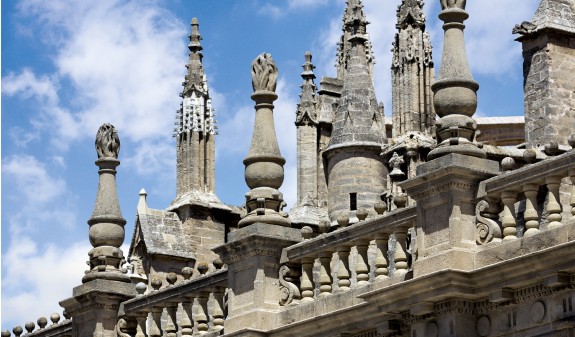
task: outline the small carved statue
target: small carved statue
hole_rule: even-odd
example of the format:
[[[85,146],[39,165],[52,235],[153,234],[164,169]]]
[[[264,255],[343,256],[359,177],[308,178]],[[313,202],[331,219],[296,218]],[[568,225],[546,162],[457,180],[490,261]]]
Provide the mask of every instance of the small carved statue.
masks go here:
[[[270,53],[261,53],[252,63],[252,83],[254,92],[261,91],[270,91],[275,92],[277,83],[278,69]]]
[[[102,158],[106,157],[111,158],[118,158],[120,147],[120,141],[116,130],[114,126],[108,123],[104,123],[99,129],[96,138],[95,144],[98,156],[98,158]]]
[[[454,8],[459,8],[457,9],[465,10],[466,6],[466,0],[441,0],[441,5],[443,10]]]
[[[397,152],[395,152],[392,156],[389,161],[390,167],[391,165],[392,170],[389,174],[391,177],[396,178],[400,178],[405,176],[405,174],[401,169],[401,165],[405,163],[404,162],[403,156],[399,156]]]

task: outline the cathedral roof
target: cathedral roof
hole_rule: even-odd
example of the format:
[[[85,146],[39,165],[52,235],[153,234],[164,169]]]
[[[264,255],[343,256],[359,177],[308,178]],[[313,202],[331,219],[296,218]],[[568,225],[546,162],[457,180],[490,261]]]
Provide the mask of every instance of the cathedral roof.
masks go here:
[[[195,255],[191,250],[192,245],[187,242],[182,223],[176,213],[167,211],[152,209],[148,208],[146,202],[146,194],[143,189],[140,193],[140,199],[138,204],[136,222],[129,250],[129,255],[132,256],[139,245],[143,244],[148,255],[160,255],[173,256],[188,259],[195,259]]]
[[[551,29],[565,32],[575,34],[575,0],[542,0],[534,16],[530,22],[526,21],[514,27],[513,32],[522,35],[529,35],[547,29]]]

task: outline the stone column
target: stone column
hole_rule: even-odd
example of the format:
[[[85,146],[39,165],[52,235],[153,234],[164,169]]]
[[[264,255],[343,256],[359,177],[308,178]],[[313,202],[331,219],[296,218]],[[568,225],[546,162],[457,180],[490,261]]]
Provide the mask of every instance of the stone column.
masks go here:
[[[436,135],[438,147],[429,153],[428,159],[431,160],[450,153],[455,153],[482,158],[486,157],[485,152],[475,143],[477,124],[473,117],[477,107],[477,92],[479,85],[474,81],[469,68],[464,39],[464,22],[469,16],[465,10],[466,0],[441,0],[442,10],[438,17],[445,22],[443,26],[445,32],[444,45],[441,67],[437,81],[431,86],[434,93],[434,105],[436,113],[440,118],[436,123]]]
[[[283,165],[285,161],[280,154],[273,121],[273,101],[277,99],[275,92],[277,76],[277,67],[269,54],[261,54],[252,64],[252,80],[254,91],[252,98],[256,103],[256,115],[253,136],[249,152],[244,161],[246,183],[251,189],[246,195],[247,216],[240,221],[240,229],[228,233],[227,243],[213,249],[228,266],[228,316],[224,323],[224,332],[238,336],[257,336],[259,331],[268,331],[279,327],[280,294],[280,260],[282,249],[301,241],[300,229],[291,228],[287,215],[282,213],[283,196],[278,190],[282,183],[284,176]]]
[[[252,83],[254,91],[252,98],[256,103],[255,107],[256,111],[255,123],[250,148],[247,156],[244,160],[245,170],[245,179],[248,186],[251,190],[246,194],[246,203],[247,215],[238,224],[242,227],[258,222],[290,227],[290,223],[286,214],[282,212],[284,206],[283,195],[278,189],[282,184],[284,179],[284,169],[285,159],[281,156],[276,136],[273,115],[273,103],[278,97],[275,92],[278,73],[277,67],[270,54],[263,53],[252,62]]]
[[[90,250],[88,263],[90,268],[82,280],[83,284],[73,289],[73,297],[61,301],[60,305],[71,315],[73,324],[73,337],[85,336],[102,337],[115,337],[120,303],[137,295],[135,288],[121,265],[126,261],[120,248],[124,240],[124,224],[126,223],[121,214],[116,190],[115,169],[120,163],[117,158],[119,153],[120,143],[116,130],[111,124],[105,124],[100,127],[96,139],[96,146],[98,157],[96,164],[100,167],[98,189],[94,211],[88,222],[90,226],[89,235],[90,242],[94,248]]]

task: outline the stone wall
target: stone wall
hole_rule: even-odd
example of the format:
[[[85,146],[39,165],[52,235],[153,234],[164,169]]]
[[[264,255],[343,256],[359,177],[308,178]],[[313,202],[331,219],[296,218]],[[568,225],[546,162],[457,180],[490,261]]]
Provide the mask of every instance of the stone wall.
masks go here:
[[[526,141],[536,147],[555,140],[560,144],[567,144],[567,140],[575,128],[575,110],[572,103],[575,98],[575,84],[571,76],[575,71],[575,37],[568,37],[550,33],[538,36],[536,39],[525,41],[523,45],[525,87],[525,121]]]
[[[365,209],[374,214],[374,204],[378,201],[386,186],[387,169],[378,153],[359,147],[344,152],[336,150],[334,153],[330,153],[329,165],[327,169],[328,173],[328,185],[329,189],[328,204],[328,211],[331,222],[334,222],[340,214],[350,214],[350,202],[351,194],[356,194],[356,209]]]

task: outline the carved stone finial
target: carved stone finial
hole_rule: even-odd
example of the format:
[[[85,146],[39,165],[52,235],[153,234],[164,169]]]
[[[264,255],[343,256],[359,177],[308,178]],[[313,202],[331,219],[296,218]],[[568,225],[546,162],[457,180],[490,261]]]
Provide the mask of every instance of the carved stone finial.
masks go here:
[[[278,69],[270,53],[261,53],[252,63],[251,73],[252,75],[252,84],[254,92],[261,91],[268,91],[275,92],[277,83]]]
[[[282,193],[278,190],[284,179],[284,169],[285,159],[281,156],[276,134],[273,115],[274,102],[277,98],[275,91],[278,73],[277,68],[270,54],[262,53],[252,62],[252,81],[254,92],[252,98],[255,102],[256,115],[250,148],[248,154],[244,160],[245,170],[245,181],[251,190],[246,193],[246,216],[238,223],[242,227],[258,222],[286,226],[291,226],[286,213],[282,211],[285,206]]]
[[[466,6],[466,0],[441,0],[441,6],[443,10],[454,8],[465,10]]]
[[[98,156],[98,158],[118,158],[120,147],[120,141],[115,127],[109,123],[105,123],[100,127],[96,136],[95,144]]]
[[[442,0],[441,3],[443,11],[439,13],[439,18],[446,23],[442,26],[444,30],[444,45],[441,68],[437,81],[431,86],[434,93],[433,102],[436,113],[440,118],[436,123],[436,135],[438,146],[428,154],[428,161],[448,154],[454,153],[481,158],[486,158],[486,153],[476,141],[478,135],[477,124],[473,117],[477,108],[477,91],[479,87],[478,83],[473,80],[468,61],[464,38],[465,21],[469,16],[465,10],[466,0]]]
[[[57,324],[60,320],[61,317],[60,316],[58,313],[54,313],[50,315],[50,319],[53,325]]]
[[[124,256],[120,247],[123,243],[125,235],[124,226],[126,222],[121,213],[116,188],[116,168],[120,163],[118,156],[120,144],[117,132],[114,126],[110,124],[104,124],[100,128],[96,137],[96,147],[99,157],[95,164],[99,167],[99,182],[95,205],[92,215],[88,222],[90,226],[89,233],[90,244],[94,247],[88,254],[90,259],[88,263],[90,269],[82,279],[83,284],[95,279],[105,279],[126,282],[131,282],[122,266],[125,262]]]

